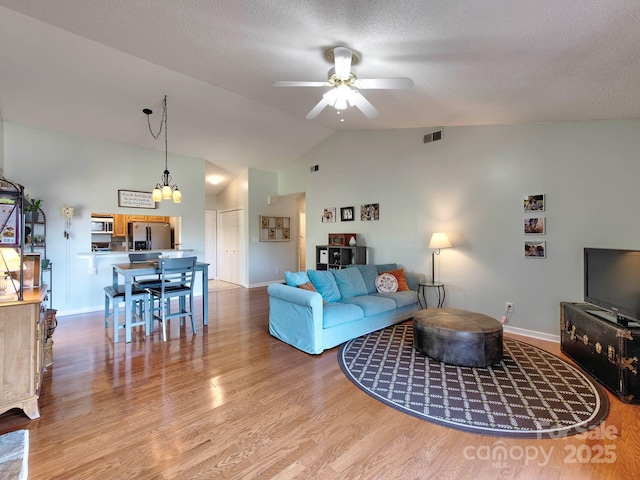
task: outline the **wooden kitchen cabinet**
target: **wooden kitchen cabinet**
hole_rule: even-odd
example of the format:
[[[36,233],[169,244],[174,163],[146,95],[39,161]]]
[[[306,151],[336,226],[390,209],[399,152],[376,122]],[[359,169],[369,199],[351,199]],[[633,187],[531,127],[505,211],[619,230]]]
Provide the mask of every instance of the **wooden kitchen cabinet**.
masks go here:
[[[166,216],[148,216],[148,222],[157,223],[169,223],[170,221],[170,217]]]
[[[47,287],[43,285],[39,288],[25,290],[23,301],[13,301],[0,303],[0,414],[5,412],[12,408],[21,408],[30,419],[35,419],[40,417],[38,402],[43,377],[46,344],[44,307],[42,305],[46,292]]]
[[[127,216],[120,214],[116,214],[112,216],[114,220],[113,231],[113,236],[118,237],[123,237],[127,235]]]
[[[127,215],[127,222],[144,222],[148,221],[148,216],[146,215]]]

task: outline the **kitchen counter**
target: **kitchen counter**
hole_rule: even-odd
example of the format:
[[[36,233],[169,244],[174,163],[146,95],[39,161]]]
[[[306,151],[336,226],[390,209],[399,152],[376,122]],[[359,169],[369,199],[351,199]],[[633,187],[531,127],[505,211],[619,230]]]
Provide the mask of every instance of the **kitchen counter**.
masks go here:
[[[194,249],[184,249],[178,250],[170,249],[168,250],[158,250],[128,251],[106,251],[84,252],[80,252],[77,254],[78,258],[87,258],[89,261],[89,269],[91,274],[97,274],[96,260],[109,260],[108,268],[111,268],[111,264],[124,262],[128,257],[129,253],[148,253],[159,252],[164,258],[177,257],[182,257],[186,252],[187,256]]]

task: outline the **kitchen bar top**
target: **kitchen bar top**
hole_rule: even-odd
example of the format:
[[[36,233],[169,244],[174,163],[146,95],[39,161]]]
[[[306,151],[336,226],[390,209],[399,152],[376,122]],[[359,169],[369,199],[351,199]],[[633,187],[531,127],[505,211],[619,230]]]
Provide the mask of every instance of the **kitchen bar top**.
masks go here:
[[[176,257],[183,256],[183,252],[193,252],[193,249],[182,249],[178,250],[172,249],[167,250],[140,250],[136,251],[132,250],[128,251],[102,251],[80,252],[77,255],[82,258],[87,257],[93,257],[97,256],[102,257],[110,257],[127,256],[131,253],[156,252],[160,252],[164,256],[170,257],[174,256]]]

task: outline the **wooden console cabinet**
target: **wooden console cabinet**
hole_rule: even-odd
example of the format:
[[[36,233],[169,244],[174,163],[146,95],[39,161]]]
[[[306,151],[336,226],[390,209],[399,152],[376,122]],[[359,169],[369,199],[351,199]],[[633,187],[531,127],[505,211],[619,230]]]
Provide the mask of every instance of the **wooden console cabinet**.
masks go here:
[[[0,414],[12,408],[21,408],[30,419],[35,419],[40,417],[38,402],[44,369],[46,336],[45,331],[44,308],[42,304],[46,294],[47,285],[43,285],[39,288],[25,290],[23,301],[0,302]]]

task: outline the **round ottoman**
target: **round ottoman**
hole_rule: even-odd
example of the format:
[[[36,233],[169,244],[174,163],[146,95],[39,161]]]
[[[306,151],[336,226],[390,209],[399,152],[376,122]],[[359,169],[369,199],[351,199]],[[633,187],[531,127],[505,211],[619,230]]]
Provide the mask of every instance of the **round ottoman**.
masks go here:
[[[486,315],[469,311],[457,309],[425,309],[416,313],[413,319],[414,341],[414,348],[423,354],[438,361],[448,364],[471,367],[485,367],[500,362],[503,355],[503,328],[500,322]]]

